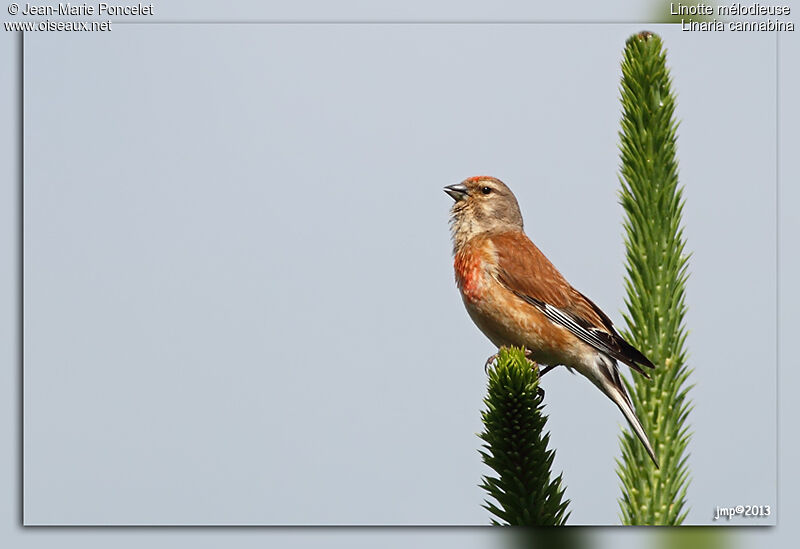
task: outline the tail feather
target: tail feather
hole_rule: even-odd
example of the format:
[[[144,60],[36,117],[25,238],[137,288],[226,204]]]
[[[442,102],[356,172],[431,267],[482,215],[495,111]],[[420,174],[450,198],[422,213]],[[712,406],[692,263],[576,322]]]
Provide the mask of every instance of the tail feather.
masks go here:
[[[623,387],[622,392],[616,391],[617,397],[609,395],[614,401],[620,409],[631,427],[643,445],[656,467],[659,468],[659,463],[655,455],[654,451],[641,423],[634,411],[628,395]]]
[[[601,389],[619,408],[625,417],[631,428],[643,445],[656,467],[659,468],[659,463],[646,433],[641,423],[634,410],[629,396],[619,376],[616,363],[613,359],[600,356],[603,357],[597,361],[603,363],[598,365],[603,375],[600,376],[600,383],[596,383]]]

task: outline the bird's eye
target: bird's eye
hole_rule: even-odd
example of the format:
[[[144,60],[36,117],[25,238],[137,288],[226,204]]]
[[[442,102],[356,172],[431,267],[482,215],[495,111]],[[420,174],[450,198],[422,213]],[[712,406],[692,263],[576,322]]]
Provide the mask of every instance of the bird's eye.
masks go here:
[[[492,190],[490,187],[486,186],[485,186],[481,188],[481,192],[485,195],[491,194]]]

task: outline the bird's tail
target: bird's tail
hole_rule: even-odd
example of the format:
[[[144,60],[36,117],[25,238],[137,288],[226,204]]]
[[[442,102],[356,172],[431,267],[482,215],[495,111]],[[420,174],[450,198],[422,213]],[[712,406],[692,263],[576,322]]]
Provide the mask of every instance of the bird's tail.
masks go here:
[[[607,396],[619,407],[633,431],[639,439],[652,460],[656,467],[659,468],[659,463],[645,431],[633,408],[632,403],[618,372],[616,361],[601,355],[598,361],[598,368],[601,372],[596,383]]]

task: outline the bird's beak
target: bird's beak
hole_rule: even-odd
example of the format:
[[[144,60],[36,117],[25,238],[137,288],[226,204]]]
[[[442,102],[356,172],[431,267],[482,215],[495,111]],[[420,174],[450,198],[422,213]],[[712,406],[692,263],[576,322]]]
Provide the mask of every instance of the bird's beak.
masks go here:
[[[468,196],[468,192],[467,187],[462,183],[451,185],[444,187],[444,191],[450,196],[457,202],[464,199]]]

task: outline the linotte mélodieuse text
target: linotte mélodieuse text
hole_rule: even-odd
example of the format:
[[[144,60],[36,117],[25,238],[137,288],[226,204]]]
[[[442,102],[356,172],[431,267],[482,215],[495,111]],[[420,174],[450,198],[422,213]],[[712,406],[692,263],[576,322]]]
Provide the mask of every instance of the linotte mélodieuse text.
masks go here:
[[[670,3],[670,15],[695,16],[733,16],[737,17],[746,16],[774,16],[778,17],[790,15],[791,11],[790,7],[785,5],[767,5],[758,3],[748,4],[735,3],[727,5],[695,4]],[[687,31],[794,31],[794,23],[790,21],[783,21],[770,19],[755,21],[733,21],[705,20],[681,19],[682,30]]]

